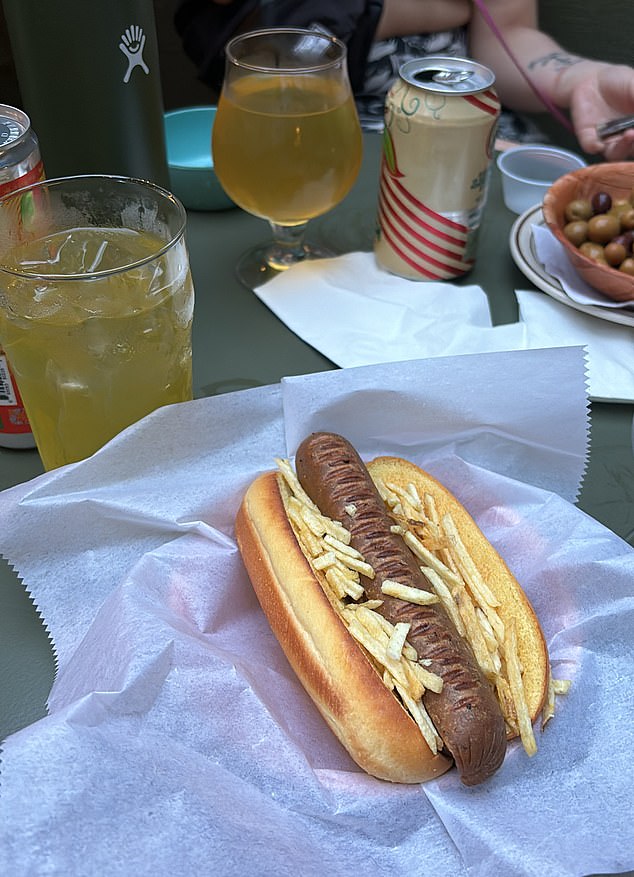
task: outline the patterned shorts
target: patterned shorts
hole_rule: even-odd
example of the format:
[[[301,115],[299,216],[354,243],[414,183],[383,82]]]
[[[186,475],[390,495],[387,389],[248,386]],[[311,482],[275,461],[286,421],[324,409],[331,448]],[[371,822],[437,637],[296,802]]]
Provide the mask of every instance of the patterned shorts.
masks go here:
[[[374,43],[368,57],[363,91],[355,97],[363,130],[382,131],[383,125],[385,96],[392,83],[397,77],[400,66],[407,61],[435,54],[463,57],[467,57],[466,33],[462,27],[445,32],[398,37]],[[498,137],[516,142],[545,142],[548,138],[530,119],[504,109],[498,124]]]

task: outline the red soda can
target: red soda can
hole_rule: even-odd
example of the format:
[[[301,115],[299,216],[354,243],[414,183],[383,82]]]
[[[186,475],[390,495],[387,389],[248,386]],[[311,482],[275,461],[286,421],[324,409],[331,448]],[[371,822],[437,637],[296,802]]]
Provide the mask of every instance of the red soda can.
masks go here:
[[[482,65],[463,58],[429,56],[404,63],[386,98],[384,144],[381,165],[377,231],[374,249],[377,263],[391,273],[415,280],[441,280],[458,278],[474,266],[478,231],[486,202],[500,103],[494,87],[494,73]]]
[[[31,127],[30,119],[22,110],[0,103],[0,198],[22,187],[30,185],[43,179],[44,172],[37,138]]]
[[[0,104],[0,198],[44,178],[44,172],[37,138],[31,127],[29,116],[21,110],[4,104]],[[35,443],[19,392],[5,355],[0,346],[0,447],[21,448],[34,447]]]
[[[16,383],[3,351],[0,346],[0,447],[15,448],[30,448],[35,447],[35,442],[20,394]]]

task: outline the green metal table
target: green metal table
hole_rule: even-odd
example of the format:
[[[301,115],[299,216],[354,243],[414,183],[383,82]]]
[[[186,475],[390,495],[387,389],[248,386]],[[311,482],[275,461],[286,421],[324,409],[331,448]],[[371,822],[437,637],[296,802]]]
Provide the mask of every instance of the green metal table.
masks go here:
[[[193,335],[195,395],[204,396],[276,382],[283,376],[309,373],[335,368],[331,362],[296,336],[235,278],[234,266],[241,252],[267,236],[266,224],[236,209],[218,213],[190,212],[188,219],[188,242],[196,292],[196,309]],[[21,583],[7,564],[0,561],[0,740],[46,714],[46,699],[54,677],[54,659],[46,631]],[[591,406],[592,431],[590,460],[579,502],[581,508],[634,545],[634,463],[631,435],[634,405],[596,403]],[[488,294],[495,324],[517,320],[516,288],[531,288],[531,284],[516,267],[506,244],[515,217],[503,205],[499,181],[495,170],[475,270],[462,282],[479,284]],[[357,184],[345,201],[329,214],[311,224],[311,233],[319,242],[339,251],[370,250],[374,229],[381,136],[369,133],[365,138],[364,162]],[[43,471],[37,452],[0,450],[0,489],[31,479]]]

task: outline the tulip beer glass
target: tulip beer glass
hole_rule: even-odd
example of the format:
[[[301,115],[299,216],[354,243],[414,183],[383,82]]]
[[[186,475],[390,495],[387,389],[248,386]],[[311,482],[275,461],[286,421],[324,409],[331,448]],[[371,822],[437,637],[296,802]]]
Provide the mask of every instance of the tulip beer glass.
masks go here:
[[[191,342],[193,290],[184,238],[185,209],[169,192],[151,183],[121,177],[81,176],[51,180],[18,190],[0,201],[0,338],[20,391],[44,466],[47,470],[88,457],[123,429],[162,405],[189,400],[192,395]]]
[[[250,288],[303,259],[325,255],[303,241],[307,221],[328,211],[346,196],[358,175],[362,153],[362,135],[347,73],[345,45],[336,38],[312,30],[276,28],[244,33],[227,44],[225,76],[213,129],[213,153],[215,170],[225,191],[243,210],[269,221],[273,232],[273,242],[246,253],[238,266],[238,277]]]

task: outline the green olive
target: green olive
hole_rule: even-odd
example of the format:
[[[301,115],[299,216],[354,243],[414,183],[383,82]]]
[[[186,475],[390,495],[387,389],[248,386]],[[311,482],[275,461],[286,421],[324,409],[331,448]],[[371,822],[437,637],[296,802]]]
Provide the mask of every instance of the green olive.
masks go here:
[[[565,208],[565,217],[568,222],[571,222],[577,220],[587,220],[592,216],[593,212],[591,203],[589,199],[575,199],[568,203]]]
[[[619,270],[629,275],[634,276],[634,258],[627,258],[620,264]]]
[[[632,205],[630,203],[628,199],[617,199],[619,200],[614,200],[611,208],[609,213],[618,217],[620,217],[624,213],[628,212],[632,209]]]
[[[607,243],[613,238],[618,235],[621,230],[621,224],[618,218],[610,214],[602,213],[591,217],[588,221],[588,237],[591,241],[603,244]]]
[[[584,255],[598,262],[605,262],[603,248],[600,244],[591,241],[587,241],[580,246],[579,249]]]
[[[626,249],[623,244],[613,240],[604,247],[604,256],[607,263],[613,267],[618,267],[625,259],[627,255]]]
[[[625,231],[634,230],[634,207],[629,210],[624,212],[619,216],[620,220],[621,228]]]
[[[583,220],[577,220],[567,223],[564,227],[563,232],[566,237],[574,246],[578,247],[583,243],[588,240],[588,223]]]

